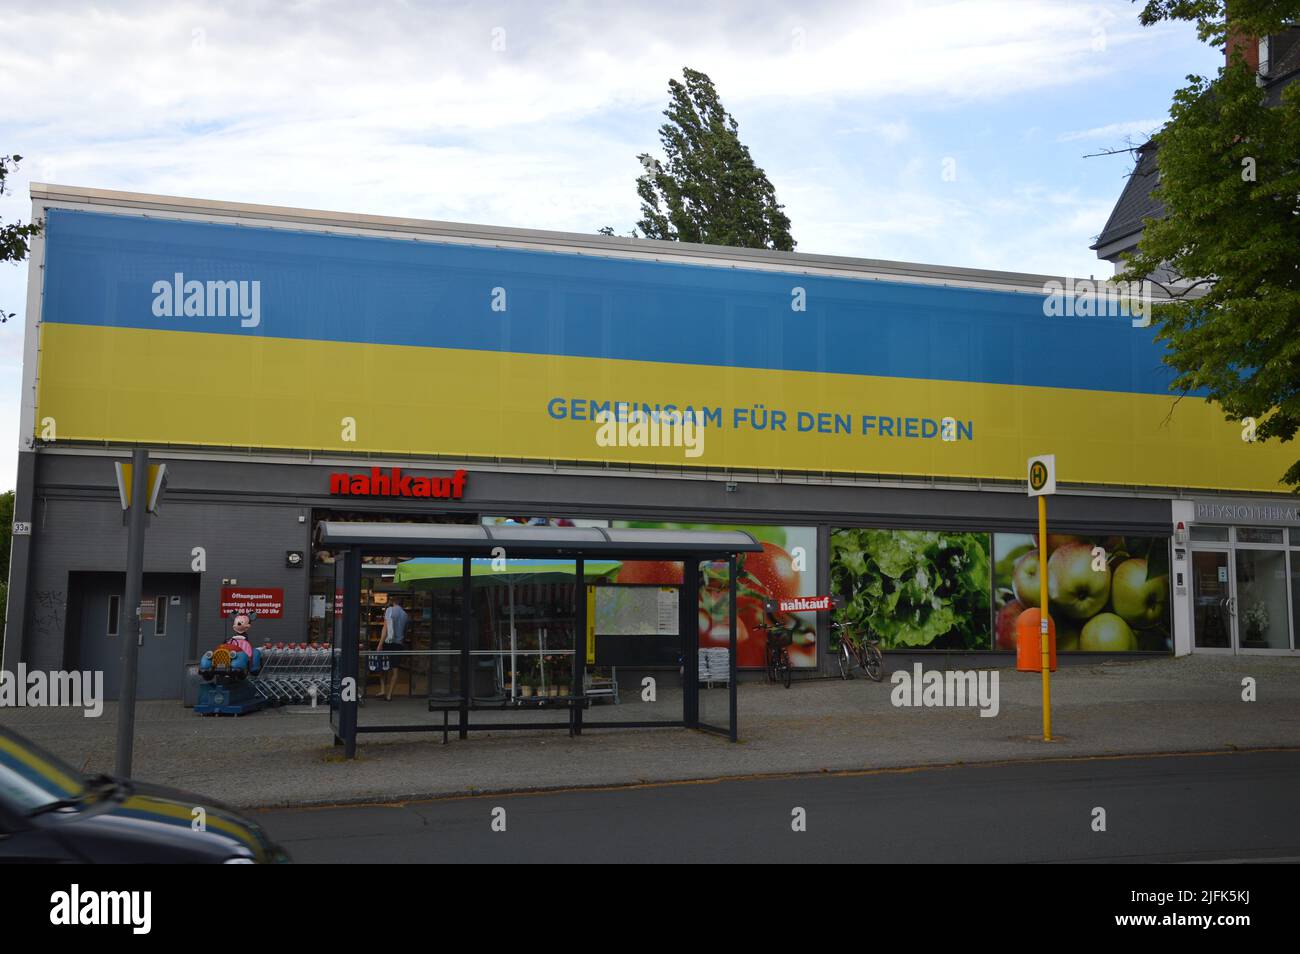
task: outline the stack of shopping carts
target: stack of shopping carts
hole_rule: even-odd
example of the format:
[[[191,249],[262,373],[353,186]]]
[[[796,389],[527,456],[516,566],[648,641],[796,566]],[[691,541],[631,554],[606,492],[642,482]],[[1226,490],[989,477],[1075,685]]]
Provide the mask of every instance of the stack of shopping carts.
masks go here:
[[[265,644],[261,649],[262,667],[254,682],[257,692],[269,702],[277,704],[304,704],[327,705],[330,700],[334,650],[326,644],[290,643]]]

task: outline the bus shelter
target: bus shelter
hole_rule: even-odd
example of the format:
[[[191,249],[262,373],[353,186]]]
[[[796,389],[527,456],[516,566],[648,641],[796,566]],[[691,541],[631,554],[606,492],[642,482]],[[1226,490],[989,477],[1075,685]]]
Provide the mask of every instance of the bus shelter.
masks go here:
[[[358,734],[436,732],[465,739],[471,731],[563,729],[578,737],[584,729],[682,727],[715,733],[736,741],[737,555],[762,549],[746,532],[497,525],[323,522],[317,528],[317,542],[335,555],[336,606],[334,615],[331,723],[336,743],[354,758]],[[703,563],[725,569],[730,625],[727,646],[709,648],[701,660],[698,605]],[[619,568],[628,561],[680,568],[675,583],[619,584]],[[382,643],[383,625],[376,604],[403,603],[412,634],[398,646]],[[618,701],[617,669],[648,674],[624,706],[595,705],[599,696]],[[384,694],[384,674],[402,672],[402,694],[392,699],[393,675]],[[381,692],[370,695],[367,682],[378,674]]]

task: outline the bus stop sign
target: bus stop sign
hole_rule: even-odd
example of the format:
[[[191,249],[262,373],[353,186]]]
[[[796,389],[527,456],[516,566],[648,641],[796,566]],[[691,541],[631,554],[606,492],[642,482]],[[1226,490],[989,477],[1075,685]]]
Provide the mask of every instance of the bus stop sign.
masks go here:
[[[1054,455],[1042,455],[1028,459],[1028,495],[1032,497],[1055,494],[1056,490],[1055,459]]]

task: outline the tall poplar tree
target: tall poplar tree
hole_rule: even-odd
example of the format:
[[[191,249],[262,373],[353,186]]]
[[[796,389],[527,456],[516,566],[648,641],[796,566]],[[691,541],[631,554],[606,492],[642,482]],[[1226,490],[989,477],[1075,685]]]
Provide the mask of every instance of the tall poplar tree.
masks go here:
[[[638,157],[646,171],[637,181],[642,217],[637,224],[644,238],[792,251],[796,244],[790,233],[790,221],[776,199],[775,188],[738,137],[738,124],[723,106],[711,79],[705,74],[688,68],[683,70],[684,82],[669,80],[670,105],[664,113],[668,120],[659,130],[666,163],[643,153]]]

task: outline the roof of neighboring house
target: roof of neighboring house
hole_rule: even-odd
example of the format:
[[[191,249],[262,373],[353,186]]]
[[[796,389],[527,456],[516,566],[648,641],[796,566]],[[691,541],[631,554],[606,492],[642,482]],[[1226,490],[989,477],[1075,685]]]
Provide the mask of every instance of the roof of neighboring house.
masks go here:
[[[1096,250],[1129,236],[1140,234],[1145,219],[1162,217],[1164,213],[1163,205],[1150,194],[1158,181],[1155,143],[1153,139],[1139,148],[1137,165],[1129,177],[1119,199],[1104,228],[1091,248]]]
[[[1153,139],[1140,147],[1137,166],[1131,174],[1109,219],[1091,249],[1096,252],[1132,236],[1132,241],[1124,244],[1123,248],[1135,247],[1145,219],[1163,217],[1164,205],[1150,195],[1158,181],[1155,143]],[[1293,26],[1271,38],[1271,60],[1264,86],[1266,103],[1271,106],[1280,105],[1282,91],[1290,85],[1300,81],[1300,26]]]
[[[1267,105],[1273,106],[1280,105],[1282,91],[1288,86],[1300,79],[1300,27],[1292,27],[1283,33],[1270,38],[1272,49],[1272,56],[1265,85]]]

